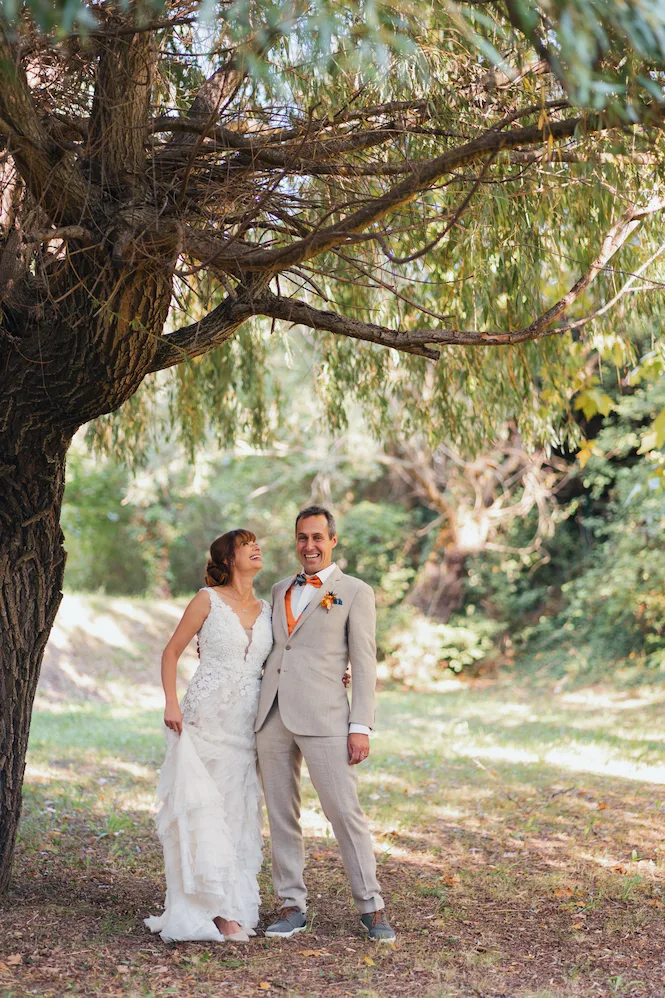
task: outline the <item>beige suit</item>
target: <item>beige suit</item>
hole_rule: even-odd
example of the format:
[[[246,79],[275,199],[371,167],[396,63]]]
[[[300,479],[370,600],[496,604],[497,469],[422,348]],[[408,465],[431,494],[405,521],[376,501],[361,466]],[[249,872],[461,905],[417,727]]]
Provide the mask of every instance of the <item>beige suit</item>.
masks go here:
[[[258,757],[271,831],[274,887],[283,904],[306,909],[306,891],[304,883],[304,849],[300,821],[300,768],[304,757],[313,784],[338,841],[355,902],[362,914],[384,907],[376,877],[376,866],[369,829],[357,797],[357,768],[348,764],[348,722],[353,722],[373,727],[376,671],[374,594],[368,585],[335,569],[310,601],[289,637],[286,619],[285,597],[294,580],[292,576],[273,587],[273,620],[274,644],[265,666],[256,724]],[[352,668],[352,703],[351,707],[341,679],[349,661]],[[327,610],[319,602],[331,590],[343,602]]]

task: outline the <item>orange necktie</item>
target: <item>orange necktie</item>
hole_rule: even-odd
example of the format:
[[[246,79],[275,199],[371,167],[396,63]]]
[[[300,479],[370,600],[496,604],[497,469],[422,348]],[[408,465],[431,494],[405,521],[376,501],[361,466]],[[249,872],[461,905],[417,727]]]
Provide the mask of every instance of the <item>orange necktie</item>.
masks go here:
[[[292,585],[287,591],[285,595],[285,605],[288,634],[291,635],[299,618],[294,618],[292,607],[292,596],[293,586],[296,584],[295,579]],[[300,579],[305,578],[306,582],[302,582],[298,583],[311,585],[315,588],[321,588],[324,584],[317,574],[310,577],[301,573],[295,578]]]

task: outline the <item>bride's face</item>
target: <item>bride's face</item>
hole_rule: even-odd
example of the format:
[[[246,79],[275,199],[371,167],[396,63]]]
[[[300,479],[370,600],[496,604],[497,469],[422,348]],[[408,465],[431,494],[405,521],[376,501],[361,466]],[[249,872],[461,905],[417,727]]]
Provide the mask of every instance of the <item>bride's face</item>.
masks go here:
[[[235,549],[234,560],[234,569],[240,573],[257,572],[263,567],[261,550],[259,545],[256,541],[252,542],[247,541],[238,543]]]

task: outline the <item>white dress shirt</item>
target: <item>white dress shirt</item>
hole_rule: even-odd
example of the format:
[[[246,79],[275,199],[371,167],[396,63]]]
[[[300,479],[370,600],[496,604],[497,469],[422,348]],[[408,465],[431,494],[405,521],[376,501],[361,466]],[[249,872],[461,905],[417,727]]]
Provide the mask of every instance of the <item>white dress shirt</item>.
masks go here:
[[[291,595],[293,616],[296,621],[307,607],[313,598],[319,591],[319,587],[307,584],[300,586],[294,586]],[[350,723],[349,728],[349,734],[354,733],[360,733],[369,735],[371,730],[368,726],[356,723]],[[316,573],[323,584],[336,568],[336,562]]]

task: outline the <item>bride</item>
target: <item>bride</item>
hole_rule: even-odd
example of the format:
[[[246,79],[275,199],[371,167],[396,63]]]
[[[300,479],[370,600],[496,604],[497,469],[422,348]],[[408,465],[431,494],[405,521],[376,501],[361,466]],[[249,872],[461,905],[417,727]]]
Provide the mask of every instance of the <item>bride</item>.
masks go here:
[[[147,926],[164,940],[247,941],[258,921],[259,893],[257,876],[262,864],[260,790],[257,773],[253,727],[258,703],[262,667],[272,646],[271,605],[253,595],[253,579],[262,566],[261,552],[254,533],[236,528],[217,538],[211,546],[205,585],[190,603],[162,655],[162,679],[166,700],[167,749],[157,791],[162,804],[156,820],[164,855],[167,890],[163,915],[144,919]],[[199,639],[200,663],[180,707],[176,692],[177,662],[195,633]]]

